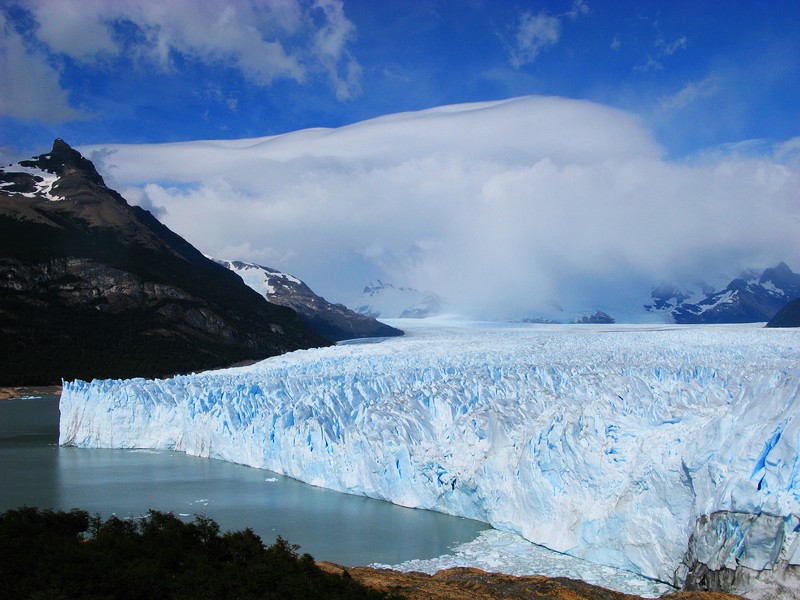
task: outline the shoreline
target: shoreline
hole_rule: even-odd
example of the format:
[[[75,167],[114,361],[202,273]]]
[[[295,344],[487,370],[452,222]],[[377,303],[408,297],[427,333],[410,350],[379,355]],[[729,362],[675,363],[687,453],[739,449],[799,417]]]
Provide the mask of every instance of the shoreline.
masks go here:
[[[472,600],[492,600],[499,597],[512,597],[551,598],[555,600],[684,600],[748,600],[742,596],[725,592],[695,591],[675,591],[657,596],[641,595],[616,591],[603,586],[568,577],[554,577],[542,575],[513,576],[498,572],[491,572],[472,567],[454,567],[443,569],[433,574],[418,572],[403,572],[367,566],[348,568],[326,561],[317,561],[316,565],[325,572],[340,575],[346,573],[365,586],[385,592],[398,591],[410,600],[448,600],[452,598],[468,598]]]
[[[0,387],[0,400],[24,398],[33,396],[54,395],[60,394],[62,389],[61,385],[51,385],[49,386],[29,386],[7,387]]]

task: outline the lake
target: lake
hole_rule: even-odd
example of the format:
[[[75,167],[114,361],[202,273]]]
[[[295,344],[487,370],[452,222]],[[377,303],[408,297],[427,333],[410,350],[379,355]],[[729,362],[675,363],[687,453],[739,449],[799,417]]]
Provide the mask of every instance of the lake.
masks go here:
[[[279,534],[319,560],[329,560],[349,567],[377,562],[388,564],[438,557],[455,546],[475,539],[488,526],[482,523],[423,510],[408,509],[384,502],[317,488],[271,472],[215,460],[199,458],[172,451],[84,449],[58,446],[58,395],[39,398],[0,400],[0,511],[24,505],[67,510],[75,507],[105,516],[139,517],[149,509],[171,512],[190,520],[198,513],[216,520],[224,530],[251,528],[269,545]]]

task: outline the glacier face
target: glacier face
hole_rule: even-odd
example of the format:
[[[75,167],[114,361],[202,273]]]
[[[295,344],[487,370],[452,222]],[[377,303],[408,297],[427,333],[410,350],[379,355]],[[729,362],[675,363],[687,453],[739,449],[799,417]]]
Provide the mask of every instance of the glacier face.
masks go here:
[[[81,446],[168,448],[272,470],[318,486],[481,520],[558,551],[669,582],[687,576],[681,564],[691,537],[695,553],[719,564],[734,565],[743,552],[741,544],[717,543],[709,532],[692,538],[700,517],[722,512],[773,515],[788,523],[800,515],[800,398],[800,333],[795,330],[770,330],[755,326],[572,326],[402,323],[406,337],[290,353],[251,366],[157,380],[65,382],[61,399],[60,444]],[[800,535],[786,526],[780,538],[747,543],[749,565],[800,564]]]

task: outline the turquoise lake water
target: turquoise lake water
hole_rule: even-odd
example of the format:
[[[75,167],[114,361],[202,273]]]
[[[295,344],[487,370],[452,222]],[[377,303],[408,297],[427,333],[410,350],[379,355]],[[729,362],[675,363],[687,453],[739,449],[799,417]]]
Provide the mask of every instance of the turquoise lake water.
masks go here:
[[[383,502],[321,489],[266,471],[169,451],[76,449],[58,446],[58,396],[0,401],[0,511],[24,505],[58,509],[79,508],[106,516],[139,517],[149,509],[168,511],[191,520],[196,513],[215,519],[223,529],[252,528],[269,545],[279,534],[317,559],[333,561],[350,567],[378,562],[388,564],[440,556],[454,546],[473,540],[489,526],[478,522],[427,511],[408,509]]]

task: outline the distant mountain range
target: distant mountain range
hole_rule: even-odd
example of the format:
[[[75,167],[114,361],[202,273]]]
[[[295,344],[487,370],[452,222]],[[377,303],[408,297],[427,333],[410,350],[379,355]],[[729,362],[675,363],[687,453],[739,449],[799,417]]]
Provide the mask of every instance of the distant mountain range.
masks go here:
[[[424,318],[441,314],[443,307],[443,302],[435,293],[421,291],[408,287],[396,287],[392,284],[377,280],[368,284],[364,289],[360,297],[351,304],[357,313],[376,318]]]
[[[593,314],[581,317],[573,321],[573,324],[613,324],[617,321],[613,317],[603,311],[597,310]]]
[[[396,336],[403,335],[402,331],[380,322],[370,316],[357,313],[340,304],[333,304],[313,292],[307,285],[297,278],[274,269],[252,263],[237,261],[217,260],[217,262],[240,276],[247,285],[262,295],[271,303],[292,308],[308,326],[318,333],[336,341],[355,338]]]
[[[320,298],[296,277],[251,263],[216,264],[141,208],[130,206],[121,195],[106,186],[93,164],[59,138],[49,152],[0,171],[0,385],[47,384],[64,379],[144,376],[151,377],[219,367],[348,338],[397,335],[401,332],[376,321],[374,317],[427,317],[442,313],[443,303],[436,294],[376,281],[366,286],[353,311]],[[783,262],[760,273],[747,272],[719,291],[705,289],[696,292],[667,285],[653,290],[646,310],[678,323],[734,323],[770,321],[787,304],[788,317],[776,320],[781,323],[795,323],[800,289],[800,277]],[[613,322],[614,316],[598,311],[581,322]]]
[[[643,315],[659,316],[663,320],[680,324],[710,324],[768,322],[789,302],[800,297],[800,274],[794,273],[784,261],[762,272],[747,271],[719,291],[705,284],[692,287],[673,285],[658,286],[650,292],[648,303],[635,309],[618,306],[609,310],[589,310],[574,316],[562,318],[532,314],[520,320],[524,322],[549,324],[564,323],[589,324],[612,324],[620,320],[616,316],[617,310],[623,313],[622,322],[640,322]],[[398,287],[377,279],[367,285],[359,298],[349,304],[357,313],[381,318],[424,318],[443,313],[443,302],[435,293],[421,291],[407,287]]]
[[[260,359],[295,349],[331,344],[329,340],[311,330],[293,310],[266,302],[234,273],[212,261],[141,208],[130,206],[121,195],[108,187],[93,165],[65,142],[57,138],[49,152],[0,171],[0,385],[41,384],[76,378],[158,376],[224,366],[239,361]]]
[[[723,290],[717,291],[706,289],[700,294],[673,286],[660,286],[651,292],[652,304],[645,305],[646,311],[666,313],[677,324],[703,324],[766,322],[773,318],[779,310],[792,300],[800,297],[800,275],[793,272],[783,261],[774,267],[766,269],[762,273],[748,272],[730,282]]]

